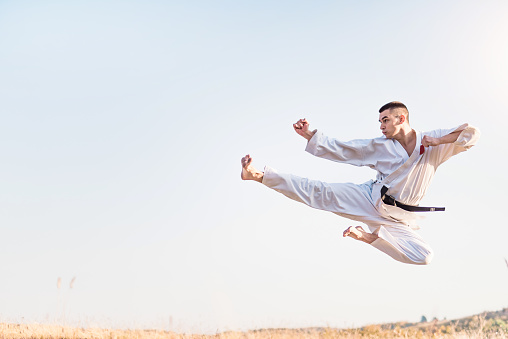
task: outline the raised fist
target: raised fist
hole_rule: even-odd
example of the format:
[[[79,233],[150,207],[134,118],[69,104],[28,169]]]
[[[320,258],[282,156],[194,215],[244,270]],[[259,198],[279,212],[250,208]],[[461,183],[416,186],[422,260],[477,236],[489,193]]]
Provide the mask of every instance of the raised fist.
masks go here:
[[[303,137],[308,140],[310,140],[314,134],[315,133],[308,130],[310,126],[308,122],[305,118],[299,120],[295,123],[293,125],[295,132]]]

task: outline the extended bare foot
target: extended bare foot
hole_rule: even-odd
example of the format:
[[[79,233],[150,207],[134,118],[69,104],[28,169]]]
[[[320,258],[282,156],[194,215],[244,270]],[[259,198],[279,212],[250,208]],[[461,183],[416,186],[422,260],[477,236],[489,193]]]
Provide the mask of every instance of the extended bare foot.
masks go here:
[[[353,238],[353,239],[362,241],[370,244],[371,243],[378,238],[378,236],[374,234],[366,232],[361,226],[349,226],[343,233],[343,237],[347,237],[348,236]]]
[[[242,180],[252,180],[257,181],[261,183],[263,178],[264,173],[256,169],[252,166],[252,158],[250,155],[246,155],[241,159],[242,169],[241,176]]]

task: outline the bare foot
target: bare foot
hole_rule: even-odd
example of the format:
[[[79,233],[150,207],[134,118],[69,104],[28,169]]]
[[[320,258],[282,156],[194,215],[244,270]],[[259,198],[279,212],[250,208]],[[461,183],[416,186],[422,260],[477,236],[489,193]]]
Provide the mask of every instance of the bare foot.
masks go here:
[[[241,176],[242,180],[254,180],[260,182],[262,182],[263,177],[264,173],[260,171],[259,171],[252,166],[252,157],[249,155],[245,155],[241,160],[242,165],[242,169]]]
[[[343,233],[343,237],[345,237],[349,236],[355,239],[356,240],[360,240],[362,237],[362,230],[364,234],[365,232],[361,226],[357,226],[356,228],[353,226],[349,226]]]
[[[343,233],[343,237],[347,237],[348,236],[353,238],[353,239],[362,241],[370,244],[371,243],[378,238],[378,236],[374,234],[366,232],[361,226],[349,226]]]

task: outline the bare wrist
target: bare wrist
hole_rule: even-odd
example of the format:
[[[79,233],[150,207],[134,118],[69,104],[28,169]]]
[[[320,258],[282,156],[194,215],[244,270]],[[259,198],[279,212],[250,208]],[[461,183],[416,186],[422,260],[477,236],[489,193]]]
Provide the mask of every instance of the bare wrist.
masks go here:
[[[312,131],[307,131],[304,136],[309,142],[317,131],[317,129]]]

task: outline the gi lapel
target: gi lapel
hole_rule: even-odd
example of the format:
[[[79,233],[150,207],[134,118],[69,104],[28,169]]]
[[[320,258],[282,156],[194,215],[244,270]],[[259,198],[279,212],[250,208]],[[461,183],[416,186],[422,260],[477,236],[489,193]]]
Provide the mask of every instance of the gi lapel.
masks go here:
[[[389,188],[391,183],[399,176],[402,174],[418,160],[422,154],[420,152],[420,148],[422,137],[421,133],[416,131],[416,146],[408,160],[393,172],[384,179],[381,184]]]

